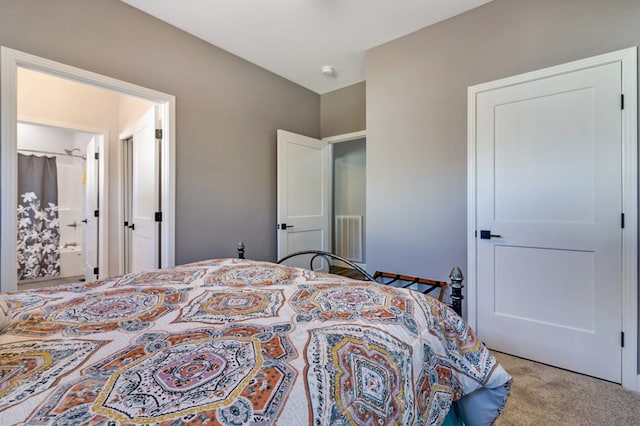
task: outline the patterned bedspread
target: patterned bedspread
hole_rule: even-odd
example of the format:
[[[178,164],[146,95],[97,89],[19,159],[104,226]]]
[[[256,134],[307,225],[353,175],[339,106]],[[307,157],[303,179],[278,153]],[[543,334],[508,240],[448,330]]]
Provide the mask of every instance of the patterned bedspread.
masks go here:
[[[262,262],[234,259],[219,259],[155,271],[133,274],[97,282],[0,295],[12,309],[13,321],[0,335],[0,424],[48,425],[177,424],[383,425],[442,424],[453,401],[480,388],[508,387],[510,378],[462,320],[446,306],[420,293]]]

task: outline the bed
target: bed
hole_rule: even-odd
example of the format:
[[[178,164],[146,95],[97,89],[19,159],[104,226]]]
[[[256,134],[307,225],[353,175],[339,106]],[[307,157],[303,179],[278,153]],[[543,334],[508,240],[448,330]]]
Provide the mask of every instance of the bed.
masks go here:
[[[447,306],[422,293],[277,264],[241,259],[216,259],[169,268],[122,276],[84,284],[75,284],[0,295],[0,398],[0,424],[46,425],[187,424],[371,425],[490,425],[503,409],[512,380],[464,321]]]

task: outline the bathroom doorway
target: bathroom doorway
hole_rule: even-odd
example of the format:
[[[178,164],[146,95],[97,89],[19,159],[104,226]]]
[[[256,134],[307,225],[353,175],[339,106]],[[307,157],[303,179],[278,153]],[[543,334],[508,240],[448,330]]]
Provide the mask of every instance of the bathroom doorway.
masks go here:
[[[105,185],[102,180],[99,153],[104,141],[104,134],[31,122],[19,121],[17,126],[18,178],[18,237],[17,241],[18,285],[20,289],[47,286],[94,279],[100,263],[100,253],[105,250],[100,245],[100,217],[94,213],[100,209],[100,187]]]
[[[13,291],[17,289],[17,277],[16,240],[17,218],[15,214],[18,199],[17,176],[17,123],[23,121],[43,123],[55,127],[80,127],[84,130],[104,130],[104,151],[100,153],[100,158],[104,158],[104,165],[99,172],[104,178],[105,189],[100,191],[101,200],[110,200],[108,209],[99,209],[101,228],[98,238],[108,249],[98,251],[101,258],[98,279],[122,274],[121,233],[116,231],[122,224],[120,209],[120,146],[118,137],[136,115],[134,113],[141,104],[156,104],[160,109],[162,127],[162,137],[158,142],[163,160],[161,171],[161,213],[163,229],[161,236],[161,266],[173,266],[175,257],[175,97],[150,89],[4,47],[0,47],[0,89],[2,105],[0,112],[0,136],[3,142],[0,147],[0,182],[2,189],[0,193],[0,229],[0,291]],[[101,98],[91,109],[86,95],[90,91],[93,98]],[[37,100],[45,93],[59,105]],[[56,80],[54,84],[39,84],[52,79]],[[28,78],[30,82],[22,86],[21,82]]]

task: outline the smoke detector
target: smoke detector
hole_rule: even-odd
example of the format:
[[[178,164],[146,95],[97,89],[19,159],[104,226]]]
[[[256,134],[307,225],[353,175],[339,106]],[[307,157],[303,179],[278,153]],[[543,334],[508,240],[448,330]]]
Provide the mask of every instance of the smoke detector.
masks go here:
[[[335,75],[335,71],[333,67],[334,66],[327,65],[322,67],[322,74],[326,76],[333,76]]]

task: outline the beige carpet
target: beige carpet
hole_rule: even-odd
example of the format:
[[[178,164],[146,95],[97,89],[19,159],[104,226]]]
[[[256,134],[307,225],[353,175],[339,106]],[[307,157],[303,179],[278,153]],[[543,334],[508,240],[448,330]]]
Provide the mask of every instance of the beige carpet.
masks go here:
[[[567,425],[601,425],[605,426],[632,425],[640,425],[640,394],[625,390],[619,385],[500,353],[494,352],[495,356],[514,379],[511,395],[503,412],[496,424],[500,426],[513,425],[523,426],[530,425],[552,425],[556,426]]]

